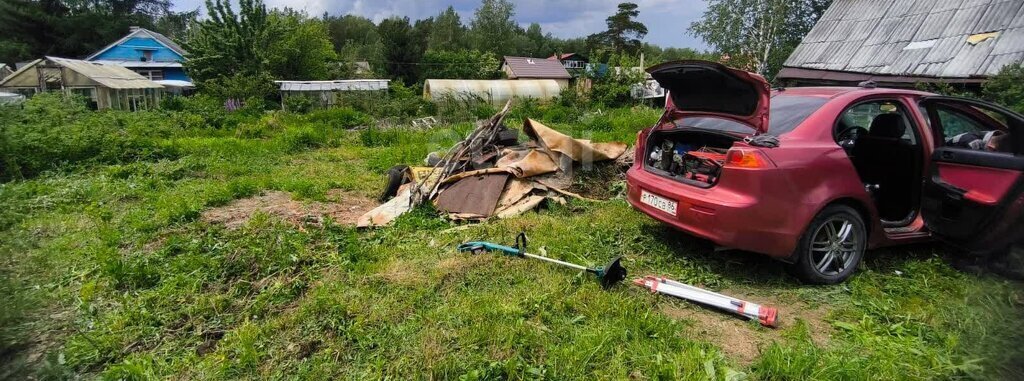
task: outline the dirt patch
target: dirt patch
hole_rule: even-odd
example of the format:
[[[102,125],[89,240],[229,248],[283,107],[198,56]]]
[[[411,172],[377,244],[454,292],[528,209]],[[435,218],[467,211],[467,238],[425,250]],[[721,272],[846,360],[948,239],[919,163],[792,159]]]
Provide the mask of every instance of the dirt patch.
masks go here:
[[[206,210],[202,214],[202,219],[207,222],[223,224],[230,229],[236,229],[242,226],[258,211],[281,219],[296,226],[301,227],[308,224],[320,225],[329,217],[336,223],[344,225],[355,225],[357,218],[377,206],[377,202],[369,198],[335,189],[328,192],[326,197],[333,202],[320,202],[316,201],[306,202],[293,200],[289,192],[275,191],[269,191],[257,196],[233,201],[226,205]]]
[[[693,329],[699,333],[699,337],[703,337],[719,346],[727,356],[741,365],[750,365],[759,357],[761,348],[781,339],[784,332],[795,328],[800,320],[806,323],[813,342],[820,347],[826,345],[830,341],[831,327],[824,319],[828,311],[825,307],[812,308],[801,302],[783,302],[770,297],[747,298],[742,293],[723,290],[723,294],[779,308],[779,328],[773,329],[760,327],[755,323],[736,316],[713,309],[683,302],[662,305],[662,310],[668,317],[694,321]]]

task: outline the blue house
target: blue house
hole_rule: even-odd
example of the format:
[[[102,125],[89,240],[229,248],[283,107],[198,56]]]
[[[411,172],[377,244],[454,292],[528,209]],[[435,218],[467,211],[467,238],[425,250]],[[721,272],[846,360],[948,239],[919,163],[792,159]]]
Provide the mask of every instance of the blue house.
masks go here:
[[[159,33],[138,27],[132,27],[129,34],[86,58],[87,61],[91,61],[122,66],[138,73],[144,77],[170,88],[187,88],[192,87],[191,81],[182,68],[182,64],[185,60],[186,51],[167,37]]]

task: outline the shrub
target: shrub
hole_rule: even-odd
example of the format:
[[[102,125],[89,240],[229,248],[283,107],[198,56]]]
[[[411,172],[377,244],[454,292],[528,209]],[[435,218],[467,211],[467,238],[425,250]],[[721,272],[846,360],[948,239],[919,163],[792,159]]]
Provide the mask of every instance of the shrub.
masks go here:
[[[311,148],[326,146],[328,141],[328,136],[321,130],[315,129],[311,127],[301,127],[287,130],[281,137],[287,150],[291,152],[299,151]]]
[[[462,93],[458,94],[447,94],[440,97],[436,98],[433,104],[441,121],[452,123],[457,122],[472,121],[489,118],[497,112],[497,108],[482,96],[475,94]]]
[[[311,122],[323,124],[334,128],[347,129],[362,126],[369,126],[372,122],[372,118],[361,112],[349,107],[343,107],[341,108],[333,108],[315,111],[307,115],[307,120]]]
[[[369,147],[392,146],[398,143],[400,139],[400,132],[396,129],[383,129],[372,126],[359,132],[360,143],[361,142],[363,146]]]
[[[304,95],[291,95],[283,99],[285,110],[295,113],[307,113],[313,108],[313,101],[311,98]]]
[[[996,75],[992,77],[983,85],[983,94],[985,98],[993,102],[998,103],[1011,109],[1019,113],[1024,113],[1024,60],[1016,63],[1004,66]]]
[[[174,126],[162,112],[143,112],[131,113],[119,111],[92,112],[87,110],[79,98],[50,93],[37,95],[25,103],[25,108],[5,110],[4,122],[0,127],[0,181],[31,177],[47,170],[55,169],[67,164],[104,163],[116,163],[177,157],[178,153],[172,145],[164,143],[162,138],[172,135]]]

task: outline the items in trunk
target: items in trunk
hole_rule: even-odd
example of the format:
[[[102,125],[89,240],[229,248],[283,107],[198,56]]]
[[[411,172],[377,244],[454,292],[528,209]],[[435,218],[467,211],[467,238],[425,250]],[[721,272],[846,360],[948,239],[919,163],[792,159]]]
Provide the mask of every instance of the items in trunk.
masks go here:
[[[699,147],[666,139],[659,144],[655,145],[648,158],[648,165],[665,172],[672,176],[698,181],[714,185],[720,175],[722,166],[725,162],[727,149],[717,148],[706,146]]]

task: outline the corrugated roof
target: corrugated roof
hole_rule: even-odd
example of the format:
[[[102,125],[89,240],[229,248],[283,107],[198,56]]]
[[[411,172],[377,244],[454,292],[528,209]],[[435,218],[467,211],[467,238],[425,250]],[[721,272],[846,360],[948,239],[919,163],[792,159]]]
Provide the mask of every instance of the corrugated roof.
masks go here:
[[[972,78],[994,75],[1005,65],[1024,58],[1024,0],[835,0],[785,62],[784,67],[882,75],[949,78]],[[967,41],[973,35],[998,31],[996,36],[974,44]],[[785,70],[778,77],[786,78],[801,71]]]
[[[55,57],[46,57],[46,60],[71,70],[92,80],[106,87],[114,89],[133,89],[164,88],[159,84],[155,83],[133,71],[123,67],[115,65],[108,65],[99,63],[77,60]]]
[[[359,80],[314,81],[274,81],[280,85],[280,91],[350,91],[387,90],[389,81],[385,79],[361,79]]]
[[[569,79],[572,77],[559,61],[539,58],[504,56],[504,63],[508,65],[512,73],[509,75],[509,79],[524,78],[555,79]]]

